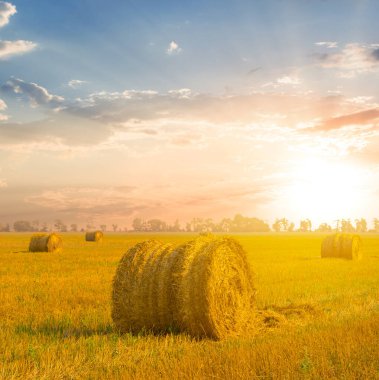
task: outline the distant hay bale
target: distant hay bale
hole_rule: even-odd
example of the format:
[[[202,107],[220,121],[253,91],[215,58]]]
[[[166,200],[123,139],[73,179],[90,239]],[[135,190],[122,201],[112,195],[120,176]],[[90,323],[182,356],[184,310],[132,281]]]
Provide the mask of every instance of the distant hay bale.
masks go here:
[[[119,332],[129,332],[150,331],[154,332],[183,331],[195,337],[208,337],[216,339],[243,334],[253,325],[254,297],[255,293],[252,276],[244,250],[235,240],[228,238],[215,238],[211,236],[201,236],[194,240],[175,248],[171,245],[152,240],[140,243],[129,249],[120,261],[113,282],[112,303],[112,318]]]
[[[92,232],[86,232],[85,236],[85,240],[88,241],[94,242],[98,242],[102,241],[103,237],[103,232],[101,231],[94,231]]]
[[[62,250],[62,241],[61,237],[54,233],[49,234],[36,234],[32,235],[29,245],[29,252],[58,252]]]
[[[332,257],[335,258],[343,258],[353,260],[358,260],[362,258],[361,242],[361,238],[357,235],[341,233],[336,233],[328,236],[323,240],[321,248],[321,257],[324,258]]]
[[[361,239],[358,235],[348,234],[344,234],[342,238],[341,243],[343,253],[343,257],[348,259],[355,260],[359,260],[362,258]]]

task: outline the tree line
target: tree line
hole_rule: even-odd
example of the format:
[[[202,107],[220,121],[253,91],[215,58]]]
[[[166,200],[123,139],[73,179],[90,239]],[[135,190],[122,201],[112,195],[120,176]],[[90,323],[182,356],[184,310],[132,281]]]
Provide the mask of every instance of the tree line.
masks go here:
[[[369,230],[367,220],[363,218],[352,221],[349,219],[344,219],[336,220],[333,226],[326,223],[322,223],[315,228],[310,219],[306,219],[300,220],[298,227],[292,222],[285,218],[277,218],[272,225],[261,219],[254,217],[248,217],[238,214],[231,218],[224,218],[217,222],[210,218],[194,218],[189,222],[182,226],[178,219],[173,223],[168,223],[163,220],[155,218],[145,220],[141,218],[135,218],[132,222],[132,231],[139,232],[222,232],[226,233],[241,232],[309,232],[313,231],[318,232],[333,232],[337,231],[349,233],[379,232],[379,218],[373,219],[372,228]],[[46,232],[54,230],[60,232],[81,232],[98,229],[104,232],[110,231],[115,232],[125,232],[129,230],[125,227],[121,227],[117,224],[105,225],[107,224],[95,225],[92,221],[81,227],[74,223],[68,225],[58,218],[51,226],[44,222],[40,223],[38,220],[30,221],[23,220],[15,221],[12,226],[9,224],[0,224],[0,232],[7,232],[11,231],[22,232]]]

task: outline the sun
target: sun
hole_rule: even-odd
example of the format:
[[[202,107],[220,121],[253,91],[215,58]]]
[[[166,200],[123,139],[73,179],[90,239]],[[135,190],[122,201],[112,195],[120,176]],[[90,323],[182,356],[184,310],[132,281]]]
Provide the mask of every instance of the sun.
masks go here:
[[[333,223],[336,219],[361,217],[364,213],[363,206],[365,202],[365,185],[364,174],[360,168],[350,163],[338,162],[331,162],[325,159],[317,158],[308,158],[294,165],[292,169],[290,183],[286,191],[289,205],[298,215],[311,218],[319,223],[323,222]]]

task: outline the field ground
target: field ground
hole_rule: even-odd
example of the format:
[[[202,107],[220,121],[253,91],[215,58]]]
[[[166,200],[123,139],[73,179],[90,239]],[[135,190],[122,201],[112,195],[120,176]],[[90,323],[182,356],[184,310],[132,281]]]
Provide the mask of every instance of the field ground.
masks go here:
[[[83,234],[63,234],[64,252],[57,254],[26,252],[30,234],[1,234],[0,235],[0,379],[7,379],[204,379],[379,379],[379,235],[367,234],[363,236],[364,258],[359,262],[336,259],[320,259],[321,234],[247,234],[235,235],[245,248],[254,271],[257,294],[257,307],[267,326],[259,334],[217,342],[209,340],[196,341],[183,334],[159,336],[145,335],[119,335],[114,331],[110,315],[110,301],[111,283],[117,264],[123,253],[132,245],[153,236],[163,240],[178,243],[191,239],[189,234],[164,234],[160,235],[134,234],[107,234],[102,244],[85,242]]]

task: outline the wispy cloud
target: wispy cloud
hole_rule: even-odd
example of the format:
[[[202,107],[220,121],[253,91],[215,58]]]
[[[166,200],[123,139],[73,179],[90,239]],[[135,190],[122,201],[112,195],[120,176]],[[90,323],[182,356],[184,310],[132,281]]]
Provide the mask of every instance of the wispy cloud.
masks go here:
[[[334,53],[318,53],[314,54],[319,66],[328,69],[335,69],[339,70],[338,76],[345,78],[353,78],[359,74],[376,71],[379,69],[379,47],[374,44],[368,45],[353,43],[346,44],[341,51]]]
[[[33,42],[29,41],[21,40],[12,41],[0,40],[0,60],[8,59],[9,58],[16,55],[20,55],[31,51],[36,48],[37,44]]]
[[[30,82],[26,82],[20,79],[12,78],[5,83],[5,84],[1,86],[1,90],[5,93],[9,93],[17,95],[21,95],[26,96],[29,100],[32,106],[43,105],[48,106],[53,108],[57,107],[63,103],[64,98],[60,96],[50,94],[47,89],[35,83]]]
[[[74,79],[72,80],[71,80],[66,84],[70,87],[74,89],[76,89],[87,83],[87,81]]]
[[[16,7],[12,4],[8,2],[0,1],[0,28],[8,24],[9,22],[10,17],[16,13],[17,12]]]
[[[262,88],[277,88],[283,86],[292,86],[294,87],[300,85],[302,82],[300,78],[296,76],[286,75],[276,79],[275,81],[268,82],[262,85]]]
[[[314,130],[321,131],[328,131],[346,127],[349,126],[363,126],[373,122],[379,122],[379,108],[375,108],[354,113],[340,116],[328,119],[313,128]]]
[[[180,48],[177,42],[173,41],[171,41],[166,51],[167,54],[170,55],[177,54],[181,52],[182,50],[181,46]]]
[[[3,121],[8,120],[8,116],[2,113],[1,111],[3,111],[7,109],[7,106],[5,102],[1,99],[0,100],[0,121]]]
[[[332,48],[336,48],[338,47],[338,43],[335,41],[320,41],[315,43],[316,46],[323,46],[330,49]]]

